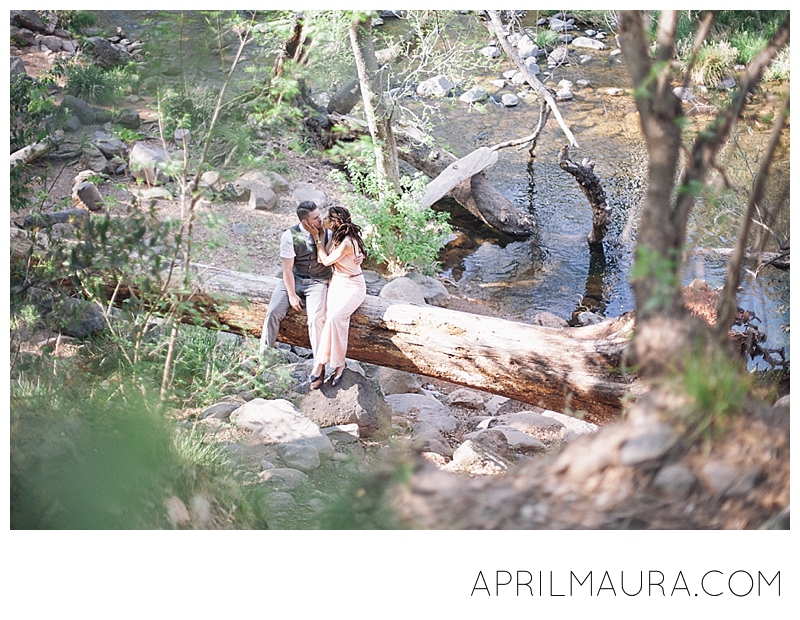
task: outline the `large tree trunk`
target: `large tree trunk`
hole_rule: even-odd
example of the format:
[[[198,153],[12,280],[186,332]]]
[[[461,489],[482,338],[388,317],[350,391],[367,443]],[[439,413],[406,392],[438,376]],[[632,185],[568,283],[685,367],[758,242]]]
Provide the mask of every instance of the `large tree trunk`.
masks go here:
[[[479,389],[557,411],[585,411],[585,419],[597,423],[608,422],[618,415],[625,397],[640,390],[639,383],[621,373],[623,355],[632,331],[633,319],[627,316],[589,327],[559,329],[542,327],[455,311],[433,306],[393,302],[369,295],[351,320],[348,358],[420,374]],[[195,264],[193,277],[198,293],[193,297],[203,304],[208,320],[216,319],[230,331],[259,336],[268,302],[278,279]],[[292,344],[309,347],[305,314],[290,311],[282,323],[278,340]]]

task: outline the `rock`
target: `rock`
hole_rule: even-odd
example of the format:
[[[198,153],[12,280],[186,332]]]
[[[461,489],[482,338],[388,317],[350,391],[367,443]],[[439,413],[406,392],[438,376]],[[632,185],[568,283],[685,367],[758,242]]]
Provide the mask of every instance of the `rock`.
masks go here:
[[[475,86],[462,94],[459,98],[460,101],[470,104],[482,101],[488,98],[488,94],[485,89],[479,86]]]
[[[314,202],[321,210],[327,205],[327,199],[326,195],[322,190],[318,190],[312,183],[299,183],[293,191],[293,197],[297,203],[308,201]]]
[[[83,166],[88,169],[98,173],[113,172],[110,168],[109,163],[105,156],[99,149],[92,144],[86,144],[81,147],[81,158]]]
[[[682,463],[670,463],[661,468],[654,478],[652,484],[658,490],[668,496],[683,499],[689,496],[697,482],[697,478],[689,467]]]
[[[137,187],[132,190],[132,196],[139,204],[151,204],[158,200],[172,200],[173,196],[169,190],[164,187],[155,187],[149,188],[145,187],[139,188]]]
[[[490,431],[496,432],[497,431],[502,432],[508,442],[510,452],[518,452],[524,454],[531,454],[542,453],[547,449],[544,443],[524,432],[510,426],[499,424],[489,429],[482,429],[465,435],[465,438],[480,441],[480,434]]]
[[[386,299],[418,304],[424,305],[426,303],[423,291],[420,286],[409,277],[399,277],[392,280],[383,287],[380,292],[379,297]]]
[[[408,419],[431,424],[440,429],[451,432],[457,428],[457,419],[450,414],[445,406],[437,400],[423,394],[394,394],[386,396],[386,400],[395,415],[402,415]]]
[[[312,445],[316,447],[321,458],[330,458],[334,452],[333,447],[328,437],[322,434],[318,425],[300,412],[292,403],[283,399],[267,400],[259,398],[255,398],[239,408],[231,414],[231,418],[239,427],[252,431],[266,443],[276,444],[301,443]]]
[[[567,321],[549,312],[544,311],[536,314],[531,320],[531,324],[541,326],[555,328],[568,328],[569,326]]]
[[[420,83],[417,87],[416,93],[421,96],[444,97],[453,89],[453,85],[444,75],[440,75],[431,78]]]
[[[341,443],[353,443],[357,442],[360,436],[360,430],[357,424],[353,423],[351,424],[339,425],[322,428],[322,432],[332,440]]]
[[[571,44],[575,47],[580,48],[585,48],[597,50],[603,50],[608,49],[608,46],[600,40],[583,36],[579,36],[572,40]]]
[[[62,40],[60,37],[52,35],[47,35],[41,38],[41,45],[49,50],[53,52],[60,52],[63,48]]]
[[[524,62],[529,71],[534,75],[538,75],[541,71],[541,70],[536,61],[536,57],[532,56],[525,59]]]
[[[393,394],[412,393],[417,393],[423,385],[423,381],[419,375],[386,367],[379,367],[375,376],[377,382],[384,396]]]
[[[134,108],[124,108],[117,112],[116,121],[117,123],[122,126],[129,129],[138,129],[141,125],[141,118],[138,111]]]
[[[357,423],[362,437],[384,437],[391,431],[390,412],[378,395],[375,388],[362,376],[349,367],[344,370],[341,383],[334,388],[327,382],[318,390],[312,390],[302,398],[300,405],[305,415],[320,427],[326,427]]]
[[[484,405],[484,400],[482,396],[473,390],[465,388],[458,388],[449,394],[447,400],[447,405],[458,406],[473,409],[481,409]]]
[[[66,298],[56,305],[53,310],[59,317],[62,333],[78,338],[85,338],[91,334],[102,331],[107,327],[102,311],[95,304],[82,299]]]
[[[480,54],[489,58],[497,58],[501,56],[502,52],[495,46],[487,46],[480,49],[479,52]]]
[[[277,204],[277,196],[270,187],[256,184],[251,185],[251,191],[249,205],[252,209],[267,211],[274,209]]]
[[[157,147],[151,149],[138,141],[131,150],[129,166],[132,174],[136,179],[141,180],[151,186],[165,183],[169,179],[165,171],[170,162],[170,158],[164,150]]]
[[[201,175],[200,182],[200,187],[207,187],[213,190],[218,191],[220,190],[220,183],[221,177],[219,172],[210,170],[205,172]]]
[[[678,439],[678,433],[669,425],[662,423],[656,423],[647,425],[635,435],[623,443],[619,452],[620,462],[626,465],[635,465],[660,458],[673,446]]]
[[[173,133],[173,141],[178,145],[184,146],[191,144],[191,133],[189,129],[183,128],[176,128]]]
[[[539,46],[532,40],[530,36],[526,34],[527,35],[522,36],[517,44],[517,51],[521,59],[525,59],[536,56],[539,50]]]
[[[103,131],[98,131],[93,134],[91,139],[94,146],[101,151],[104,156],[109,157],[118,156],[123,157],[127,157],[128,151],[127,145],[121,140]]]
[[[304,472],[308,472],[318,468],[321,462],[319,452],[314,445],[298,443],[279,444],[278,451],[279,455],[287,467],[299,470]]]
[[[172,527],[179,527],[188,524],[190,521],[190,515],[185,505],[181,499],[174,495],[167,498],[164,502],[164,506],[166,510],[168,519]]]
[[[269,488],[278,491],[291,491],[305,484],[308,480],[308,475],[299,470],[291,468],[272,468],[274,469],[264,470],[259,473],[257,477],[259,481]]]
[[[504,433],[500,430],[492,429],[484,429],[475,436],[471,441],[485,447],[493,453],[507,459],[511,457],[511,452],[508,440]]]
[[[92,107],[84,101],[72,95],[67,94],[62,98],[61,107],[71,112],[80,120],[83,125],[92,125],[95,121],[95,113]]]
[[[491,414],[496,415],[503,405],[509,402],[511,400],[509,398],[499,395],[493,395],[484,405],[484,409]]]
[[[573,92],[569,89],[562,88],[556,92],[556,99],[564,101],[565,100],[569,100],[573,98]]]
[[[522,85],[527,83],[526,75],[522,72],[516,72],[511,79],[512,84],[517,85]]]
[[[11,11],[11,22],[35,32],[48,32],[48,27],[36,11],[30,10],[31,11],[24,10],[20,11]]]
[[[541,410],[541,416],[549,417],[559,422],[567,429],[570,434],[579,435],[590,435],[598,432],[600,428],[598,425],[564,414],[548,410]]]
[[[498,425],[507,426],[515,429],[530,435],[542,434],[544,432],[551,435],[563,438],[566,434],[566,428],[560,421],[533,411],[518,412],[505,414],[496,417]]]
[[[743,467],[721,461],[710,461],[704,464],[701,473],[704,481],[713,493],[725,497],[745,496],[757,486],[763,478],[763,473],[759,467]]]
[[[91,55],[94,63],[104,69],[109,69],[113,68],[119,64],[122,58],[122,54],[119,48],[114,45],[107,40],[100,37],[90,37],[87,41],[87,45],[91,50]]]
[[[73,187],[72,192],[73,203],[77,205],[81,205],[90,211],[95,212],[101,211],[104,207],[104,203],[103,198],[95,184],[89,181],[85,181],[77,184]]]
[[[39,213],[26,216],[23,221],[23,227],[27,229],[43,228],[59,224],[72,224],[80,227],[90,217],[86,210],[82,209],[68,209],[62,211],[46,213]]]
[[[777,400],[773,405],[774,408],[783,409],[789,410],[790,404],[790,394],[787,394]]]
[[[501,100],[502,104],[506,107],[513,107],[519,104],[519,98],[515,95],[510,93],[506,93],[502,95]]]
[[[619,96],[623,95],[625,91],[623,89],[617,88],[609,88],[605,89],[605,91],[608,95],[613,96]]]
[[[583,326],[594,325],[603,322],[605,318],[595,313],[585,311],[579,313],[577,317],[579,322]]]
[[[505,79],[511,80],[520,72],[516,69],[510,69],[506,71],[502,73],[502,74]]]
[[[447,305],[451,297],[447,289],[441,281],[431,277],[415,272],[410,272],[406,277],[414,281],[421,288],[425,302],[429,304],[444,307]]]
[[[217,419],[225,420],[229,419],[232,413],[242,405],[242,403],[224,402],[218,402],[206,408],[198,415],[198,419],[214,418]]]
[[[471,440],[467,440],[454,451],[451,462],[444,469],[451,471],[462,471],[474,475],[495,475],[503,473],[509,468],[510,464],[507,460],[494,453],[486,447]]]
[[[548,56],[548,66],[553,67],[566,63],[568,60],[569,53],[566,46],[561,46],[554,49]]]

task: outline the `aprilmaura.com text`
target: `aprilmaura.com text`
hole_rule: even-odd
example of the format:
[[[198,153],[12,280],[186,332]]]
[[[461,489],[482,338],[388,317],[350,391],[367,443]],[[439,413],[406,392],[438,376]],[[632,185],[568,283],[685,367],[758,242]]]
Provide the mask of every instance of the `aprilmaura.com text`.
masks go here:
[[[670,575],[658,570],[642,571],[598,572],[590,571],[586,573],[518,570],[479,571],[469,594],[474,597],[577,597],[593,596],[630,597],[642,596],[651,597],[705,596],[712,597],[727,596],[742,597],[759,596],[780,597],[780,571],[773,572],[739,570],[726,572],[712,569],[686,577],[682,570]]]

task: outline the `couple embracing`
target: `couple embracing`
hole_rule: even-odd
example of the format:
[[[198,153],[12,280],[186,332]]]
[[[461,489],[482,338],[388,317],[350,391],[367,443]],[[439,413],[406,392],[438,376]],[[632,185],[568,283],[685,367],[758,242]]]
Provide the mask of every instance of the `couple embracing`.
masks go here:
[[[280,324],[290,307],[297,311],[306,308],[310,343],[314,356],[314,367],[310,380],[312,389],[319,389],[325,381],[325,366],[330,365],[333,369],[330,380],[332,386],[338,385],[344,372],[350,317],[366,298],[366,285],[360,266],[366,256],[360,228],[352,222],[349,210],[340,206],[330,207],[325,221],[315,202],[306,201],[299,204],[296,211],[299,223],[283,232],[280,242],[282,279],[272,294],[262,330],[260,345],[262,353],[269,347],[274,347]]]

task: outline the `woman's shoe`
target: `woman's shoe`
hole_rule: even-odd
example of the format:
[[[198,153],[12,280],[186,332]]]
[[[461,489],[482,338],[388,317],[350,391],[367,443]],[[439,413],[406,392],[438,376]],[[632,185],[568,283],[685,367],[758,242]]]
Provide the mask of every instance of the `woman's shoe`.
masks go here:
[[[341,381],[345,367],[344,365],[343,367],[337,368],[331,378],[331,383],[330,381],[332,387],[336,387]]]
[[[309,376],[310,384],[310,389],[320,389],[325,380],[324,371],[323,374],[318,377],[314,375]]]

